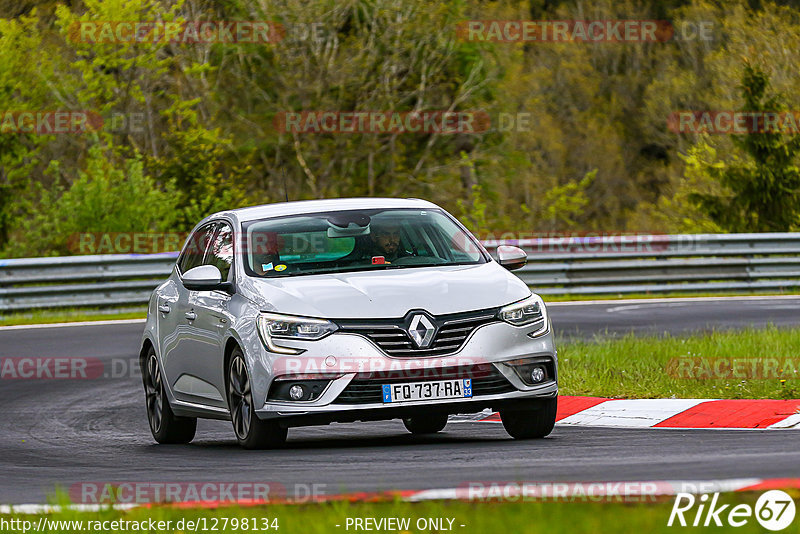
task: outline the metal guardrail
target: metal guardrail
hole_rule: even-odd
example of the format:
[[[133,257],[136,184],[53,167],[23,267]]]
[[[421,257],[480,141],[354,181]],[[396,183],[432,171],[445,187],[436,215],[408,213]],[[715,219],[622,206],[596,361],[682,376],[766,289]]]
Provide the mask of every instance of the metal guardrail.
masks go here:
[[[800,233],[765,233],[761,234],[711,234],[647,235],[549,238],[484,242],[484,246],[494,254],[498,245],[506,244],[522,247],[528,254],[528,265],[515,273],[539,294],[608,295],[642,293],[751,291],[756,290],[780,291],[800,287]],[[127,306],[146,304],[153,288],[170,274],[178,253],[163,253],[146,255],[102,255],[0,260],[0,312],[42,308]]]
[[[153,289],[169,275],[176,261],[178,253],[163,253],[142,255],[98,255],[0,260],[0,313],[10,311],[47,308],[126,306],[146,304]]]
[[[800,233],[699,234],[575,237],[483,242],[491,253],[501,244],[517,245],[528,252],[528,265],[515,273],[539,294],[607,295],[641,293],[750,291],[757,290],[784,290],[800,287]]]

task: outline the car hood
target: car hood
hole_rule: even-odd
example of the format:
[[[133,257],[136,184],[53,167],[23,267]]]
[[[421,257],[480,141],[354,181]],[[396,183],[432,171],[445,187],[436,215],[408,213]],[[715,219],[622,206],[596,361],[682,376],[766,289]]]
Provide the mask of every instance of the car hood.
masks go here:
[[[425,267],[313,275],[271,279],[247,278],[242,291],[265,311],[324,318],[402,318],[410,309],[423,309],[434,315],[453,313],[497,307],[523,299],[531,293],[528,287],[518,278],[493,261],[484,265]]]

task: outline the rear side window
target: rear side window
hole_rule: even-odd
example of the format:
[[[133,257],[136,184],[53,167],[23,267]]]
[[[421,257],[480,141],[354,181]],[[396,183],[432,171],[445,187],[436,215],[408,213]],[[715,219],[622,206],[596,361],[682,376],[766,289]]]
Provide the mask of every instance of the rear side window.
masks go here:
[[[231,227],[226,224],[220,224],[219,229],[212,245],[208,252],[206,260],[204,264],[214,265],[218,268],[221,274],[221,279],[224,281],[228,280],[228,276],[233,262],[233,235]]]
[[[200,228],[191,235],[183,252],[178,261],[179,272],[184,273],[193,268],[202,265],[205,254],[212,239],[216,225],[217,224],[211,223]]]

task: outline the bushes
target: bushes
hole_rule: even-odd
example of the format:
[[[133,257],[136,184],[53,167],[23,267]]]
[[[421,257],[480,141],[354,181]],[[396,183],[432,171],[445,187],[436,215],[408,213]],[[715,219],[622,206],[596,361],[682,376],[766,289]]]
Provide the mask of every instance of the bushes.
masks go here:
[[[24,223],[24,232],[17,234],[6,252],[10,256],[31,256],[68,255],[74,252],[70,245],[78,234],[86,232],[155,232],[173,229],[176,213],[175,196],[171,190],[164,190],[145,174],[141,157],[123,159],[117,166],[99,144],[89,148],[85,171],[81,171],[77,180],[65,187],[59,179],[49,191],[41,187],[38,209],[30,220]],[[60,175],[60,167],[57,161],[52,161],[49,170],[51,174]]]
[[[480,2],[277,0],[233,0],[223,4],[189,0],[178,3],[94,0],[66,5],[43,1],[27,15],[0,21],[0,100],[6,110],[86,110],[101,114],[109,125],[121,116],[129,127],[101,130],[92,135],[32,135],[0,132],[0,248],[6,255],[63,254],[70,232],[184,230],[217,209],[290,199],[349,196],[411,196],[427,198],[465,215],[475,228],[497,232],[751,230],[787,228],[795,223],[764,219],[795,210],[795,152],[780,162],[773,157],[743,169],[731,156],[739,149],[726,135],[708,139],[668,131],[666,118],[677,109],[737,109],[743,56],[763,65],[776,91],[787,95],[785,106],[798,110],[800,96],[793,89],[800,81],[800,16],[797,11],[765,2],[755,10],[743,1],[720,3],[684,0],[666,6],[654,0],[594,1],[589,12],[576,2]],[[711,24],[713,40],[674,40],[664,43],[515,43],[465,42],[455,30],[465,20],[530,20],[579,20],[668,19],[678,28],[700,21]],[[296,134],[277,131],[272,120],[284,111],[403,111],[445,109],[486,112],[493,121],[488,132],[449,134],[391,133]],[[272,20],[287,29],[282,41],[267,43],[180,43],[160,42],[88,43],[76,38],[75,25],[82,21]],[[708,162],[739,170],[769,202],[732,205],[689,194],[735,195],[736,188],[703,166]],[[498,118],[527,114],[526,127],[500,128]],[[776,144],[772,153],[792,148],[776,138],[753,141]],[[750,208],[763,213],[754,220]]]

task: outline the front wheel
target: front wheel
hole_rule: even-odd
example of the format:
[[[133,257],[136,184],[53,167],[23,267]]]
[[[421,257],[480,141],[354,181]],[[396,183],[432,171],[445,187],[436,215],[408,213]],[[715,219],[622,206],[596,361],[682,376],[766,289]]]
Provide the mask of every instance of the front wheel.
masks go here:
[[[184,417],[179,417],[174,414],[168,401],[158,360],[154,348],[150,347],[145,360],[146,366],[143,377],[146,399],[146,405],[148,420],[152,435],[159,444],[180,444],[189,443],[195,436],[197,422],[196,418]]]
[[[442,430],[446,425],[448,418],[447,414],[441,415],[414,416],[409,418],[404,418],[403,422],[407,430],[413,434],[429,434],[436,433]]]
[[[265,449],[278,447],[284,444],[288,432],[286,428],[281,428],[276,421],[266,421],[259,419],[255,413],[251,385],[242,351],[237,346],[232,353],[228,371],[228,405],[230,410],[233,427],[239,444],[246,449]]]
[[[533,401],[530,408],[517,408],[506,410],[501,410],[500,414],[503,425],[509,435],[516,439],[528,439],[543,438],[551,433],[555,424],[557,408],[557,397]]]

